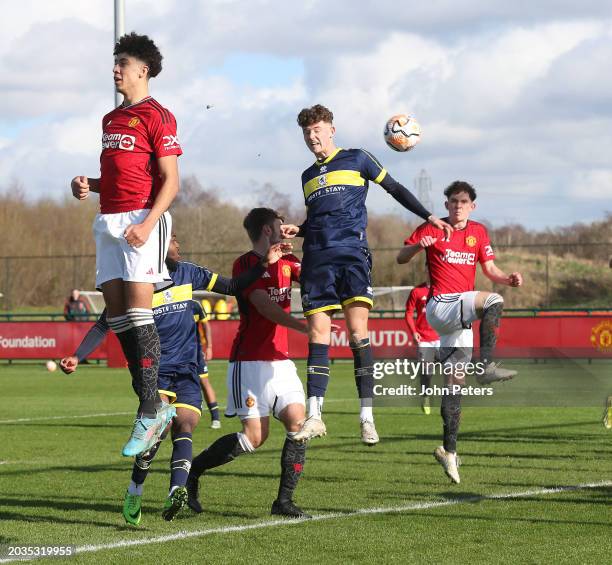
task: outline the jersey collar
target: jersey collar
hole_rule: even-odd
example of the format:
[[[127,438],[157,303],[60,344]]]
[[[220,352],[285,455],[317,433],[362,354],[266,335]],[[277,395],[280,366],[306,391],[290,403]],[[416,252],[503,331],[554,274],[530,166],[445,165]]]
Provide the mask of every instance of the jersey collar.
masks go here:
[[[315,163],[315,166],[320,166],[328,163],[343,149],[338,147],[335,151],[322,161],[317,160]]]
[[[128,109],[140,104],[146,102],[152,98],[152,97],[153,96],[149,95],[139,101],[129,105],[124,105],[123,103],[117,108],[124,109]]]

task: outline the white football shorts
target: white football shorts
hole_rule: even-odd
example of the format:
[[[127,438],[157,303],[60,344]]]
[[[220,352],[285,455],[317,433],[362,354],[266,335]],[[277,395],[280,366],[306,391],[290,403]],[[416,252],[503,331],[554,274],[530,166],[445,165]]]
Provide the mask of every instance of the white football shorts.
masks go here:
[[[156,226],[152,231],[147,241],[143,246],[136,248],[129,245],[124,236],[124,232],[129,225],[142,223],[148,214],[150,210],[145,209],[128,212],[107,214],[97,214],[93,224],[93,229],[96,246],[96,288],[101,289],[101,284],[114,279],[121,279],[125,281],[153,283],[158,291],[173,285],[170,277],[165,262],[172,231],[172,220],[170,215],[167,211],[161,216]]]
[[[228,400],[225,415],[229,417],[237,415],[242,419],[267,417],[271,412],[276,418],[288,405],[296,403],[305,404],[305,394],[294,363],[290,360],[279,360],[275,361],[238,361],[229,363],[227,375]]]
[[[473,333],[470,324],[477,319],[475,308],[475,298],[478,291],[471,291],[462,293],[443,294],[432,297],[428,302],[426,308],[427,321],[440,337],[440,349],[461,348],[472,351],[473,345]]]

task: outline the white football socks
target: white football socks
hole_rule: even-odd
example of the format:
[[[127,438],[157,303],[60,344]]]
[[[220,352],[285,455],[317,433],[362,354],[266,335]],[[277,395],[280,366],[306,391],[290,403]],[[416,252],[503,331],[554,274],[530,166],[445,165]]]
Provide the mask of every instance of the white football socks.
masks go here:
[[[361,399],[362,405],[360,409],[360,421],[365,421],[374,422],[373,411],[371,404],[372,399],[366,399]],[[364,406],[364,400],[366,400],[369,404],[369,406]]]
[[[324,399],[324,397],[317,397],[313,396],[308,398],[308,417],[312,417],[316,418],[321,419],[322,408]]]

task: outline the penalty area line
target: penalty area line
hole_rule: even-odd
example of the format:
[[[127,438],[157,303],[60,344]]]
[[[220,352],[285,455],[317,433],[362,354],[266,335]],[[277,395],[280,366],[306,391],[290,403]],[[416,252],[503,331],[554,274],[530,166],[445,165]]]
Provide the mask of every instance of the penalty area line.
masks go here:
[[[84,553],[175,541],[212,535],[243,532],[252,530],[294,525],[299,523],[337,519],[351,518],[366,515],[400,513],[483,501],[528,498],[528,497],[612,486],[612,480],[595,483],[587,483],[575,485],[536,489],[519,492],[512,492],[478,496],[461,497],[444,500],[416,503],[399,506],[364,508],[353,511],[316,515],[311,519],[280,519],[263,521],[250,524],[239,525],[189,531],[180,531],[176,533],[162,536],[133,540],[123,540],[106,544],[77,546],[76,553]]]

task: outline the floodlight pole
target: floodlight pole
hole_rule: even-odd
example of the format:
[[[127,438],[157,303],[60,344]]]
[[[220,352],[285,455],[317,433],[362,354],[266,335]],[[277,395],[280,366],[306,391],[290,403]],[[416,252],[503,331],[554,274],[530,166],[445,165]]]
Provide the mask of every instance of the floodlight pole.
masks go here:
[[[115,39],[114,44],[116,44],[119,39],[125,32],[125,11],[124,0],[114,0],[114,37]],[[119,106],[122,101],[122,95],[115,90],[115,107]]]

